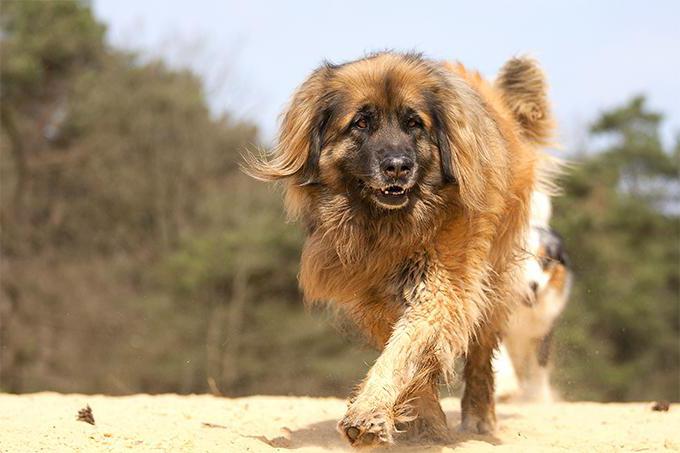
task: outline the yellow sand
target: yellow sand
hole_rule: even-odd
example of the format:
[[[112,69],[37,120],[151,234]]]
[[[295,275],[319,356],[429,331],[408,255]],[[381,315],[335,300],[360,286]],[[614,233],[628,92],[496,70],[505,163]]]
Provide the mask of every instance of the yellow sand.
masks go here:
[[[345,401],[329,398],[279,397],[260,396],[232,399],[202,395],[186,396],[173,395],[112,397],[96,395],[66,395],[51,393],[19,395],[0,394],[0,452],[87,452],[108,451],[181,452],[262,452],[294,450],[301,452],[347,450],[346,445],[335,431],[335,424],[345,409]],[[680,451],[680,405],[671,407],[669,412],[653,412],[650,403],[615,404],[581,403],[560,403],[548,406],[500,404],[497,408],[500,426],[495,436],[475,436],[456,434],[452,445],[432,447],[416,446],[393,448],[389,451],[521,452],[572,451],[576,452],[625,451]],[[460,417],[458,400],[448,399],[443,402],[450,426],[455,429]],[[91,405],[96,426],[75,420],[78,409]]]

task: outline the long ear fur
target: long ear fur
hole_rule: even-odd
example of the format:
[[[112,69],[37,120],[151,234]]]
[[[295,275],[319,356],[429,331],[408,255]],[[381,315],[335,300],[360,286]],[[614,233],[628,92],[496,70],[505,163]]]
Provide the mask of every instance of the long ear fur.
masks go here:
[[[547,96],[547,83],[543,72],[536,61],[527,57],[518,57],[510,60],[502,67],[495,82],[496,87],[500,90],[504,102],[511,111],[516,120],[519,124],[523,135],[526,140],[536,145],[549,145],[554,124]]]
[[[444,178],[449,179],[452,174],[454,181],[458,183],[461,200],[467,208],[476,211],[488,210],[488,188],[493,187],[502,190],[507,183],[505,172],[507,165],[506,154],[499,151],[504,145],[499,131],[493,120],[486,111],[482,99],[456,72],[465,69],[446,67],[442,75],[444,81],[437,94],[439,104],[435,114],[435,125],[439,128],[438,141]]]
[[[258,179],[268,181],[294,177],[298,179],[298,184],[305,185],[317,183],[319,157],[324,138],[323,131],[328,119],[328,114],[324,106],[324,91],[325,81],[331,69],[329,65],[324,65],[313,73],[296,91],[287,109],[283,114],[277,142],[270,157],[262,155],[258,157],[251,155],[245,155],[246,164],[243,170],[251,176]]]
[[[433,127],[435,131],[435,138],[439,152],[441,171],[445,183],[456,183],[457,181],[454,171],[453,160],[453,154],[451,149],[451,145],[448,134],[448,129],[445,121],[446,117],[443,106],[440,99],[434,94],[428,95],[428,103],[430,107],[430,112],[433,122]]]

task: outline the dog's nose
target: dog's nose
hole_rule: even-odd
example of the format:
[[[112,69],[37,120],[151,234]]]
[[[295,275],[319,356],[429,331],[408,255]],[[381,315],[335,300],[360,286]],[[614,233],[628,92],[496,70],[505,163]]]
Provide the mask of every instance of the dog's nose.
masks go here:
[[[380,169],[386,177],[398,179],[401,178],[406,178],[410,175],[413,168],[413,162],[408,156],[396,156],[398,157],[391,156],[383,159],[380,165]]]

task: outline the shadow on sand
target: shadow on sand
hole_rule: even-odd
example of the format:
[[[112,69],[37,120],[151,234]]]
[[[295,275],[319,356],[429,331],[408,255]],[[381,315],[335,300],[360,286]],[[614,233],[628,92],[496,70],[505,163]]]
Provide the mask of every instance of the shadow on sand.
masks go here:
[[[259,435],[257,439],[273,447],[292,450],[307,447],[317,447],[332,450],[349,450],[349,445],[336,431],[337,420],[333,419],[315,423],[303,428],[292,431],[285,438],[278,438],[271,440]],[[406,452],[439,452],[445,447],[454,447],[460,443],[471,440],[481,441],[493,445],[499,445],[502,441],[493,435],[479,435],[459,432],[457,428],[460,421],[460,411],[450,411],[446,413],[452,440],[444,445],[427,445],[403,442],[382,451]],[[496,414],[499,420],[511,418],[515,416],[511,414]]]

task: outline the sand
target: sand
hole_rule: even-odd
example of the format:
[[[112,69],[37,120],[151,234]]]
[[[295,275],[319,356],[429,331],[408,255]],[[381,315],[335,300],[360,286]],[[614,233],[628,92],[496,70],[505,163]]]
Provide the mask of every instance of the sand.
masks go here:
[[[66,395],[51,392],[25,395],[0,394],[0,452],[95,452],[99,451],[190,452],[264,452],[293,450],[304,452],[350,450],[335,431],[335,424],[345,409],[345,401],[331,398],[282,397],[260,396],[232,399],[201,395],[184,396],[174,395],[113,397],[97,395]],[[494,436],[456,434],[451,445],[430,447],[420,446],[392,447],[388,451],[520,452],[574,451],[579,452],[642,451],[680,451],[680,403],[666,412],[651,411],[652,403],[605,404],[581,402],[547,405],[524,405],[500,404],[497,409],[500,427]],[[451,427],[454,431],[460,416],[458,399],[445,399],[444,406]],[[95,426],[76,420],[78,411],[88,405],[92,408]]]

